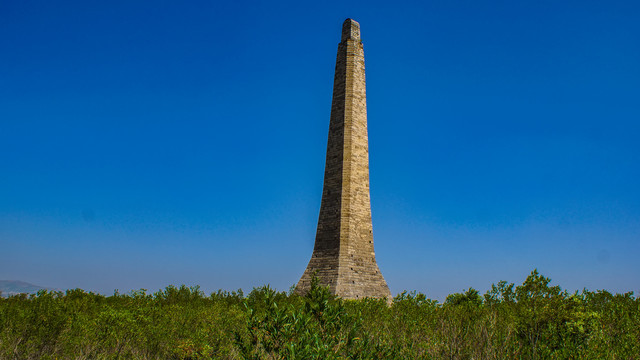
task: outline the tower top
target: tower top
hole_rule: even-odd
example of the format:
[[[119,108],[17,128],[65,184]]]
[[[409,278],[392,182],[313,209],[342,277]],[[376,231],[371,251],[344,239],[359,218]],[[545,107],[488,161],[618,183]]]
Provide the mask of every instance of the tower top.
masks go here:
[[[341,41],[343,42],[347,40],[360,40],[360,27],[359,23],[352,19],[348,18],[343,22],[342,32],[342,36]]]

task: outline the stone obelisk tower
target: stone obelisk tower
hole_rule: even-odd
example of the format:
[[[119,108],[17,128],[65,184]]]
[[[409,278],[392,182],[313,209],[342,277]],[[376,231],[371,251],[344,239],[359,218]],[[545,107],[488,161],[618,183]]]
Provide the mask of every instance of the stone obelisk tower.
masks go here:
[[[341,43],[339,44],[336,63],[322,198],[314,250],[310,261],[302,277],[297,285],[297,292],[304,293],[309,289],[311,278],[315,273],[322,285],[328,285],[332,293],[347,299],[355,299],[369,297],[391,299],[390,291],[376,263],[373,242],[369,184],[368,146],[364,56],[359,23],[348,18],[343,24]]]

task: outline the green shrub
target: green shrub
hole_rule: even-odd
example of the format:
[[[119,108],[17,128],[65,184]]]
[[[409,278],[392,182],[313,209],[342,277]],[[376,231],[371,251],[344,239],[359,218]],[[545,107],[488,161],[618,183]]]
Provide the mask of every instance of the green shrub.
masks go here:
[[[443,304],[427,298],[424,294],[406,291],[396,296],[391,304],[378,299],[344,300],[337,298],[314,280],[310,291],[304,296],[276,291],[267,286],[254,289],[246,297],[241,290],[232,292],[218,291],[207,296],[197,287],[171,286],[152,294],[143,289],[126,294],[100,295],[77,289],[60,292],[42,291],[30,296],[22,294],[0,299],[0,359],[579,359],[634,359],[640,354],[640,300],[631,293],[614,294],[604,291],[567,293],[534,270],[520,286],[500,281],[482,296],[473,288],[448,296]]]

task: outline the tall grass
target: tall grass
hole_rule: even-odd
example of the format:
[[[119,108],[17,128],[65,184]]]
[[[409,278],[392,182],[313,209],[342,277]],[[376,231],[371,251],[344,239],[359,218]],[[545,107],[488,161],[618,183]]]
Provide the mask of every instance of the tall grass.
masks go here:
[[[385,300],[368,299],[352,301],[339,300],[315,283],[306,296],[276,291],[267,286],[255,289],[246,296],[241,291],[231,292],[218,291],[207,296],[197,287],[170,287],[154,293],[142,290],[123,295],[103,296],[78,289],[61,292],[41,291],[33,295],[18,295],[0,299],[0,359],[636,359],[640,358],[640,300],[631,293],[614,294],[604,291],[568,293],[557,286],[549,286],[549,279],[533,271],[521,286],[499,282],[483,296],[471,288],[461,293],[450,295],[443,304],[427,298],[424,294],[403,292],[394,298],[390,307]]]

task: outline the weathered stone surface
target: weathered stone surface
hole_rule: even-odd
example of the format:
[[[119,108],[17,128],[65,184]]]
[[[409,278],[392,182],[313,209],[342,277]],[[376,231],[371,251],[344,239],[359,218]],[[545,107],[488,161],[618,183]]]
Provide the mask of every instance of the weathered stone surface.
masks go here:
[[[375,260],[370,204],[365,74],[363,46],[360,37],[360,26],[355,20],[347,19],[343,24],[341,44],[339,44],[335,70],[333,94],[325,168],[323,193],[314,249],[311,259],[297,286],[297,292],[305,293],[309,288],[312,275],[315,273],[322,285],[327,285],[334,294],[349,299],[369,297],[391,299],[391,294]]]

